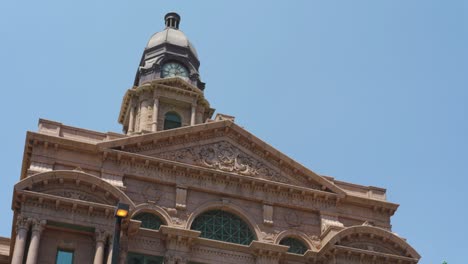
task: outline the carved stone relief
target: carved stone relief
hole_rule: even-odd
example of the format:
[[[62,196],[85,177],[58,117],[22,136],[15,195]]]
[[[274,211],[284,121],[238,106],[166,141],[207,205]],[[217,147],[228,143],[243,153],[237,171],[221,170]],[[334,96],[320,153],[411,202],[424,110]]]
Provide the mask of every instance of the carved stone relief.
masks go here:
[[[166,159],[210,168],[222,171],[237,173],[243,175],[262,178],[273,181],[291,184],[294,183],[301,184],[279,173],[264,162],[257,159],[247,154],[227,141],[218,142],[206,145],[192,147],[155,154],[155,156]]]
[[[64,185],[56,184],[49,184],[45,186],[38,186],[34,188],[34,191],[57,196],[73,199],[98,203],[114,205],[117,201],[113,198],[105,195],[102,191],[97,191],[97,190],[93,192],[90,187],[84,186],[81,188],[75,185],[71,184],[62,184]]]
[[[155,203],[159,201],[161,197],[161,190],[159,190],[156,186],[151,184],[146,186],[143,192],[143,195],[145,199],[148,203]]]
[[[363,237],[359,238],[354,238],[354,240],[342,242],[340,244],[347,247],[356,248],[371,251],[383,253],[390,254],[405,256],[404,252],[402,250],[398,250],[390,245],[385,244],[385,243],[380,240],[373,238],[375,239],[373,239],[369,237]]]

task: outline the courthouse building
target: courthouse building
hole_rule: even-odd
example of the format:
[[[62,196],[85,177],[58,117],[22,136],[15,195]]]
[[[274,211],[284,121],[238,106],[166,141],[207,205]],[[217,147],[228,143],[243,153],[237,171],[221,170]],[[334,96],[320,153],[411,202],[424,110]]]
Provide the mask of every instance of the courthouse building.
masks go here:
[[[202,263],[209,264],[348,263],[417,263],[420,256],[403,238],[392,232],[390,219],[399,205],[386,201],[386,189],[359,185],[320,175],[303,166],[236,124],[232,115],[216,114],[204,94],[205,85],[199,73],[200,62],[195,48],[179,28],[180,18],[175,12],[165,16],[165,29],[153,35],[144,50],[133,85],[124,95],[118,118],[124,133],[103,133],[40,119],[38,131],[27,133],[20,179],[14,187],[12,206],[14,214],[9,256],[0,259],[14,264],[91,263],[97,264],[110,263],[115,220],[114,213],[117,202],[129,204],[129,216],[122,222],[119,263],[144,264],[168,263],[173,264]]]

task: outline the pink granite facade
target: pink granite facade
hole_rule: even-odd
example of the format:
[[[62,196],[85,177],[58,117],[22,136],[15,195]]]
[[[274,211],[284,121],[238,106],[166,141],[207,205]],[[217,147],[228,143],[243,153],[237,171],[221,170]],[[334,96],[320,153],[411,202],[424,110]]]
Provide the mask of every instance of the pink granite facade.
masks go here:
[[[110,263],[115,205],[120,202],[130,205],[130,215],[124,221],[121,236],[120,263],[131,263],[129,255],[157,257],[161,262],[173,264],[200,263],[288,264],[299,263],[417,263],[420,256],[405,240],[392,232],[390,219],[399,206],[386,200],[385,189],[352,184],[317,174],[293,160],[235,123],[233,117],[219,114],[212,120],[213,110],[204,95],[204,85],[197,76],[173,76],[148,79],[155,74],[149,69],[164,68],[164,60],[154,61],[162,66],[141,66],[139,72],[141,78],[124,96],[119,121],[123,126],[124,134],[98,132],[64,125],[60,123],[41,119],[38,132],[27,132],[20,182],[15,185],[12,206],[14,211],[13,232],[10,249],[11,263],[56,263],[58,250],[73,252],[73,263]],[[234,243],[221,239],[208,239],[203,232],[192,228],[197,217],[209,211],[221,211],[234,215],[251,230],[254,239],[248,244]],[[145,212],[153,215],[161,220],[160,228],[145,228],[140,221],[131,218]],[[294,253],[282,242],[289,238],[300,241],[306,248],[306,252]],[[180,120],[180,128],[166,129],[169,113],[176,113]],[[152,46],[145,50],[146,61],[151,61]],[[188,48],[191,56],[196,56],[192,46]],[[166,40],[162,45],[179,45]],[[187,65],[188,72],[193,72],[192,66]],[[169,61],[178,61],[174,56]]]

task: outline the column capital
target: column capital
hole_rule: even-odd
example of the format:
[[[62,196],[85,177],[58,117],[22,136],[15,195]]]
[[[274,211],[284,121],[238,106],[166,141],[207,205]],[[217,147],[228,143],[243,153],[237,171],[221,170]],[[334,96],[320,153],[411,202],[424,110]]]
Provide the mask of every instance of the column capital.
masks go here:
[[[30,226],[30,222],[31,222],[29,218],[25,217],[22,215],[18,215],[16,221],[16,230],[18,231],[24,229],[24,230],[28,230]]]
[[[107,232],[103,230],[96,230],[95,232],[95,236],[96,242],[103,242],[103,244],[108,236],[108,232]]]
[[[34,219],[30,219],[32,230],[33,232],[37,232],[42,233],[43,229],[44,229],[46,224],[46,220],[41,220],[33,218]]]

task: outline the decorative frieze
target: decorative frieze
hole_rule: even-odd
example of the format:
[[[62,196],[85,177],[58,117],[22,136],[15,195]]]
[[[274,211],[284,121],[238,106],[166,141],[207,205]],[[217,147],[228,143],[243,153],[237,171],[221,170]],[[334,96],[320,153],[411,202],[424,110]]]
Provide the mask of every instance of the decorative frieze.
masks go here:
[[[236,264],[240,263],[245,264],[255,264],[255,257],[250,254],[240,252],[223,250],[215,248],[211,248],[202,246],[194,246],[191,251],[192,259],[196,261],[210,260],[215,261],[223,260],[223,263],[229,263]]]
[[[267,201],[272,204],[276,203],[318,210],[336,206],[335,200],[330,196],[322,194],[313,193],[299,192],[290,187],[286,188],[265,183],[256,184],[254,180],[250,179],[242,179],[241,176],[232,176],[219,174],[192,170],[174,165],[170,167],[160,162],[158,166],[154,165],[144,165],[144,163],[133,163],[127,159],[119,162],[119,169],[124,175],[140,177],[146,177],[153,180],[170,184],[181,184],[185,186],[191,186],[204,189],[208,191],[217,191],[236,196],[249,197],[247,198],[263,201]]]

